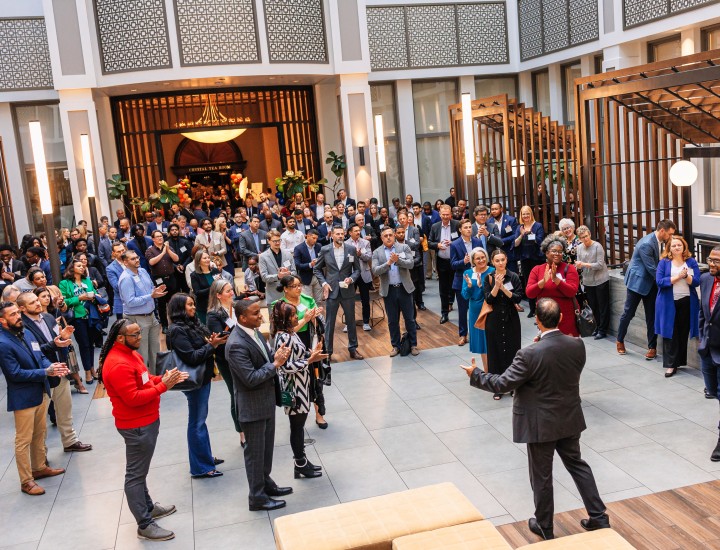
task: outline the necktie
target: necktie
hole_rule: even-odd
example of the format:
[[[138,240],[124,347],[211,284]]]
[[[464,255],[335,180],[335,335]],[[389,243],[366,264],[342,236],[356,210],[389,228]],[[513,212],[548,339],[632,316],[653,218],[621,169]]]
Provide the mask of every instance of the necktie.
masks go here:
[[[255,329],[254,333],[255,339],[261,350],[265,358],[269,363],[269,357],[266,350],[265,346],[260,336],[259,330]]]
[[[716,279],[714,292],[713,293],[710,300],[710,312],[712,313],[720,297],[720,282]]]

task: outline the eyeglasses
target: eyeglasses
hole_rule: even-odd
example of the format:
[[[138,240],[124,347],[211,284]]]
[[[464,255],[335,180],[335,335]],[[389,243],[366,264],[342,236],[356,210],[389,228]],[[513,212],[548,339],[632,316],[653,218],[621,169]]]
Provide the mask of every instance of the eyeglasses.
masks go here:
[[[720,265],[720,259],[707,258],[705,262],[709,265]]]
[[[295,289],[296,288],[299,288],[303,285],[295,284],[293,285],[289,285],[285,288]]]
[[[142,334],[141,330],[140,332],[133,333],[129,333],[124,336],[127,338],[132,338],[136,339],[140,337]]]
[[[548,250],[548,253],[551,254],[558,255],[562,255],[563,253],[563,251],[561,250]]]

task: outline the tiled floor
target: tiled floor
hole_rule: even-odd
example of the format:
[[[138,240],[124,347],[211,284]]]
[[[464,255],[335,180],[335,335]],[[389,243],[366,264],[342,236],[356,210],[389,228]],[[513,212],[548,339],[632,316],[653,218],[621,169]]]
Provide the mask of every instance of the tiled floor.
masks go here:
[[[306,431],[317,442],[307,450],[310,460],[324,465],[324,477],[311,480],[293,480],[287,417],[278,410],[273,476],[279,484],[295,487],[284,514],[444,481],[452,481],[497,525],[527,519],[533,511],[524,446],[511,443],[511,398],[493,402],[491,395],[472,388],[458,364],[469,361],[469,350],[454,345],[422,352],[417,358],[381,357],[338,364],[333,369],[333,386],[326,390],[329,428],[323,432],[310,422]],[[613,501],[720,478],[720,464],[708,461],[717,439],[718,403],[702,398],[703,383],[697,371],[682,371],[671,380],[665,380],[660,362],[645,362],[639,350],[630,346],[628,356],[618,357],[613,341],[586,340],[588,362],[580,384],[588,427],[582,437],[584,455],[593,468],[604,499]],[[113,426],[109,400],[73,395],[75,422],[83,441],[94,444],[94,451],[75,455],[63,454],[55,428],[49,428],[48,455],[53,466],[68,466],[66,475],[41,481],[48,493],[40,498],[21,495],[13,455],[13,420],[5,410],[3,379],[0,418],[0,548],[33,549],[129,549],[152,544],[139,541],[122,493],[124,469],[123,443]],[[230,418],[228,393],[223,383],[213,383],[209,421],[214,454],[225,459],[222,479],[189,480],[185,433],[187,408],[184,396],[173,392],[163,397],[160,435],[148,483],[154,500],[177,505],[178,513],[159,522],[178,536],[162,548],[233,549],[274,549],[271,521],[277,514],[247,511],[247,485],[239,443]],[[561,465],[556,468],[555,499],[557,512],[583,507],[576,489]],[[532,322],[523,316],[523,340],[527,344],[533,334]]]

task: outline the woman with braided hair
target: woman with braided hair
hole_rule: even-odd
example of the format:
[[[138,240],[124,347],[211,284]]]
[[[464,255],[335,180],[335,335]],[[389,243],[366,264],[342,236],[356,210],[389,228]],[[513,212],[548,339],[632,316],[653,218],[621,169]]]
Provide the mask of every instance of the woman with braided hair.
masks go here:
[[[176,509],[175,505],[164,506],[153,502],[148,491],[146,479],[155,448],[159,431],[160,396],[176,384],[186,379],[188,375],[175,369],[168,371],[161,377],[150,374],[138,350],[142,336],[140,325],[122,318],[114,323],[101,350],[98,374],[105,386],[112,405],[116,428],[125,441],[126,451],[126,471],[124,489],[128,505],[138,525],[137,534],[138,538],[149,540],[168,540],[174,538],[174,533],[157,525],[156,520],[174,513]]]

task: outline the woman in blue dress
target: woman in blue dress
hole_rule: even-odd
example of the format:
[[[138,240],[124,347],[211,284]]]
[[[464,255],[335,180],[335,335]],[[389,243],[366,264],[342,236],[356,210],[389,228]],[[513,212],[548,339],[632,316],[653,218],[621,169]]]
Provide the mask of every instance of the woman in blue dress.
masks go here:
[[[480,314],[485,298],[483,288],[484,281],[488,274],[494,272],[494,268],[490,266],[487,252],[482,248],[478,247],[471,250],[471,263],[474,267],[465,271],[463,276],[465,283],[462,288],[462,296],[469,301],[468,325],[469,329],[469,348],[472,353],[481,354],[483,365],[487,367],[487,348],[485,331],[475,328],[474,324]]]

